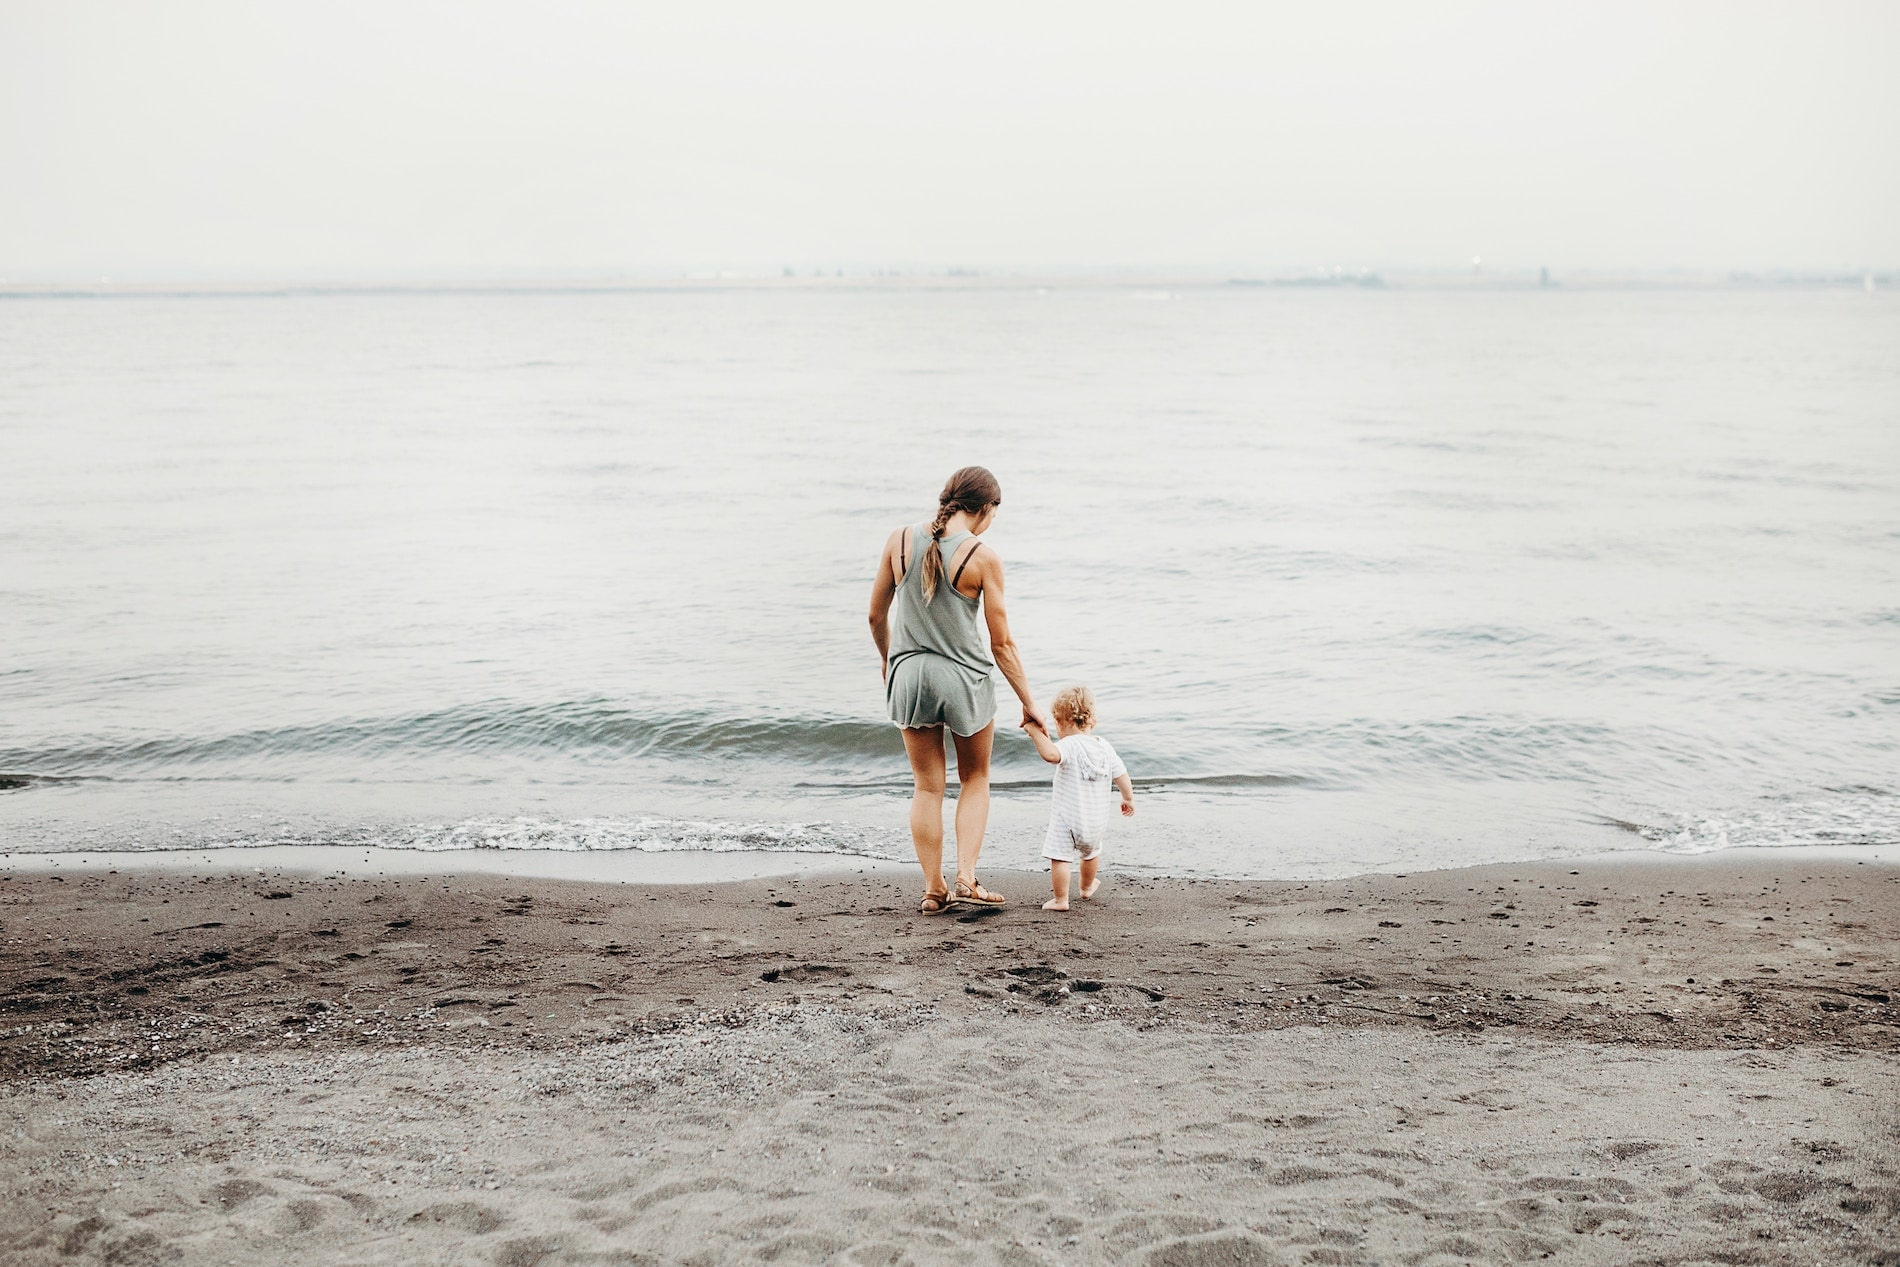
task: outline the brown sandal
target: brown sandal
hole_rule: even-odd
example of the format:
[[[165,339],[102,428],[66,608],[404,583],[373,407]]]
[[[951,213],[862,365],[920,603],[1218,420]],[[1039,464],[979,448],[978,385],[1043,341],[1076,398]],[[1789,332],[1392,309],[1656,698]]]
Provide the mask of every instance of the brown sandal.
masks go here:
[[[941,894],[932,894],[926,893],[920,903],[919,912],[924,915],[929,916],[942,914],[950,908],[951,898],[949,892]]]
[[[956,900],[978,903],[982,905],[999,906],[1005,903],[1005,898],[986,889],[980,881],[974,880],[967,883],[959,879],[956,884],[955,893]]]

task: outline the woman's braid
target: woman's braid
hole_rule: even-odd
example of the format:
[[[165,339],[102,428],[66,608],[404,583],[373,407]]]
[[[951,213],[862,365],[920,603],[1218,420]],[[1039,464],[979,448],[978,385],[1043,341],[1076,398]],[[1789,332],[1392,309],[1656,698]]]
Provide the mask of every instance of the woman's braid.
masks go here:
[[[940,495],[939,510],[931,526],[931,547],[924,555],[921,583],[926,602],[931,601],[944,577],[945,567],[939,546],[951,518],[960,511],[979,516],[987,508],[1001,503],[1001,490],[993,475],[982,467],[965,467],[953,474]]]

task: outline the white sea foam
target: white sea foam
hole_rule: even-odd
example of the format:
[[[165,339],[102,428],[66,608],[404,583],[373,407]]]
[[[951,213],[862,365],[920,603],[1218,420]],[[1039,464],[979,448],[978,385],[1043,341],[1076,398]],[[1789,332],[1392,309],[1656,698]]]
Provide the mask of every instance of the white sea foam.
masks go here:
[[[1890,846],[1900,844],[1900,797],[1872,791],[1833,793],[1821,798],[1775,799],[1744,810],[1688,816],[1674,825],[1642,827],[1639,834],[1665,852],[1697,854],[1732,848],[1844,845]]]
[[[369,831],[349,843],[428,851],[480,849],[585,852],[627,850],[647,852],[691,851],[820,853],[883,858],[893,857],[894,832],[835,822],[739,822],[656,817],[553,819],[515,817],[471,819],[453,823],[420,823]]]

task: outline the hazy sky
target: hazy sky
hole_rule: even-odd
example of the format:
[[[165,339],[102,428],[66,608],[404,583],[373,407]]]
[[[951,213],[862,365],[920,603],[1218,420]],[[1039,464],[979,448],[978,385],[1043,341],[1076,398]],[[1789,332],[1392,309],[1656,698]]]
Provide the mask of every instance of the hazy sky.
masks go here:
[[[426,276],[720,268],[1458,266],[1481,254],[1489,268],[1900,266],[1900,2],[1674,3],[1033,3],[636,3],[354,2],[0,0],[0,278]]]

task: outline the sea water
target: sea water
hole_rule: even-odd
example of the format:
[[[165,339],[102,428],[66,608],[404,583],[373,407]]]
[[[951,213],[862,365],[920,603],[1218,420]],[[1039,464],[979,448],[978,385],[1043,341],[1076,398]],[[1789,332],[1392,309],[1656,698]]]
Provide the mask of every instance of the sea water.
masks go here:
[[[289,843],[560,850],[791,850],[906,857],[907,765],[884,709],[866,611],[873,565],[890,530],[929,518],[944,476],[966,462],[992,468],[1006,499],[988,541],[1007,566],[1007,613],[1039,697],[1086,682],[1137,784],[1138,817],[1115,825],[1115,865],[1173,874],[1310,875],[1569,855],[1618,848],[1895,844],[1900,825],[1900,303],[1889,293],[1777,290],[1335,290],[1074,283],[5,297],[0,304],[0,846],[14,852]],[[1001,684],[989,864],[1034,863],[1048,783]]]

